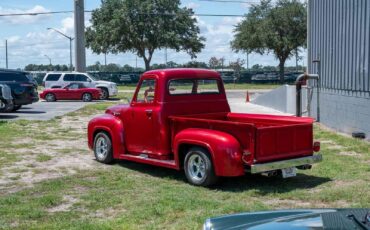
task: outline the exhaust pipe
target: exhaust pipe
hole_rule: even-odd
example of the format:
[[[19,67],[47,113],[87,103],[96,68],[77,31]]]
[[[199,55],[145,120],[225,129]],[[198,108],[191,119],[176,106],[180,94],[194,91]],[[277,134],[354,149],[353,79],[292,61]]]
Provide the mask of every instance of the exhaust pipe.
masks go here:
[[[278,175],[278,171],[274,170],[275,171],[270,171],[262,173],[260,174],[267,177],[273,177]]]
[[[301,97],[302,93],[301,91],[302,89],[302,85],[306,85],[306,81],[311,79],[317,81],[317,121],[320,121],[319,94],[319,75],[317,74],[309,74],[305,73],[298,76],[295,82],[296,86],[296,115],[297,117],[301,117],[302,115],[302,95]]]
[[[302,170],[308,170],[312,168],[312,165],[307,164],[305,165],[298,166],[295,168]]]

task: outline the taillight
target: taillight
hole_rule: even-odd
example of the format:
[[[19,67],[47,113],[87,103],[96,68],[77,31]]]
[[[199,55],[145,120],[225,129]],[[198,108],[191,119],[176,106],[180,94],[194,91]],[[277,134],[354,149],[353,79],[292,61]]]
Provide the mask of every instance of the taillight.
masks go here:
[[[45,86],[45,82],[43,80],[42,85],[44,88]]]
[[[313,147],[313,151],[316,152],[320,151],[320,142],[314,142]]]

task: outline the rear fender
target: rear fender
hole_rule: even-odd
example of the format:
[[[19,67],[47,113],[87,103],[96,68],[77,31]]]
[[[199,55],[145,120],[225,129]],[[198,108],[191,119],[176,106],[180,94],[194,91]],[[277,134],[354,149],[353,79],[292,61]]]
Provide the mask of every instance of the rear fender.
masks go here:
[[[214,166],[216,176],[237,176],[244,175],[244,169],[242,159],[242,149],[239,142],[231,135],[227,133],[215,130],[193,128],[189,128],[181,131],[175,136],[174,141],[174,146],[175,160],[177,165],[181,165],[180,159],[180,148],[182,144],[200,146],[207,149],[211,156]]]
[[[124,140],[124,129],[122,120],[110,114],[105,114],[96,117],[91,120],[88,125],[88,145],[91,150],[93,148],[94,140],[95,135],[100,131],[106,131],[110,136],[112,141],[113,151],[113,158],[118,159],[120,155],[125,153]]]

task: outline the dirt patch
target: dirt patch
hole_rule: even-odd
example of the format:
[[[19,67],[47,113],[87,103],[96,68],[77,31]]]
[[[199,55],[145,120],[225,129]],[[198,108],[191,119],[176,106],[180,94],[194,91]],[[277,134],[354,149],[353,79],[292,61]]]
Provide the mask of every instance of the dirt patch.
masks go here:
[[[340,145],[332,144],[327,147],[327,148],[331,150],[336,150],[345,149],[345,147]]]
[[[338,155],[347,156],[358,157],[362,157],[362,154],[352,151],[341,151],[343,152],[339,152]]]
[[[47,128],[50,137],[60,130],[67,130],[65,136],[61,135],[59,139],[47,140],[34,140],[30,138],[23,139],[12,142],[18,144],[33,143],[34,147],[30,148],[22,145],[18,148],[11,148],[4,150],[10,153],[18,155],[21,159],[10,166],[4,167],[0,169],[0,193],[10,193],[18,191],[31,186],[36,183],[46,180],[75,174],[81,170],[103,167],[105,166],[96,162],[93,155],[87,146],[86,133],[87,124],[91,117],[85,117],[81,116],[75,117],[69,117],[67,116],[62,118],[60,123]],[[42,154],[48,156],[47,160],[41,162],[36,158]]]
[[[350,203],[347,202],[343,200],[338,200],[334,202],[324,202],[317,200],[311,199],[313,200],[307,201],[298,200],[290,199],[292,200],[282,199],[272,199],[264,201],[264,204],[271,206],[275,208],[282,209],[304,208],[328,208],[339,207],[337,208],[344,207],[349,207]]]
[[[49,213],[62,212],[70,211],[73,205],[79,201],[80,200],[74,197],[69,195],[65,195],[63,198],[63,200],[62,204],[59,205],[48,209],[47,210]]]

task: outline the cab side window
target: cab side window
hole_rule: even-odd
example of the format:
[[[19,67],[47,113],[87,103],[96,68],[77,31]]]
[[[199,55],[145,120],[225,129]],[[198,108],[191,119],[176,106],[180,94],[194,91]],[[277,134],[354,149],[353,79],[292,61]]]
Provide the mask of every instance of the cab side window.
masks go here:
[[[154,103],[156,84],[156,80],[154,79],[146,79],[144,80],[143,80],[140,86],[139,92],[138,92],[136,100],[137,103]]]

